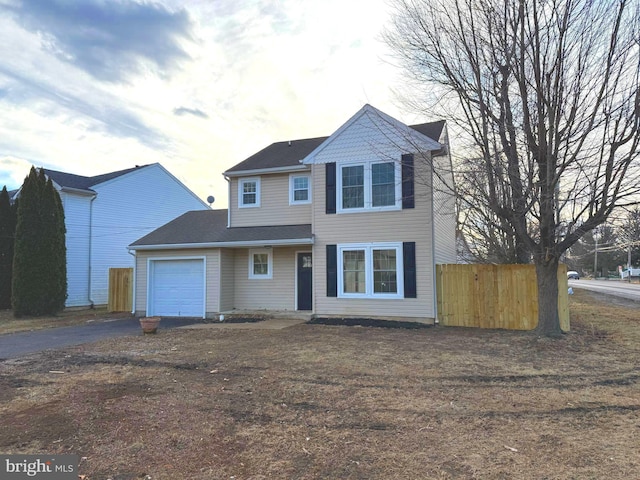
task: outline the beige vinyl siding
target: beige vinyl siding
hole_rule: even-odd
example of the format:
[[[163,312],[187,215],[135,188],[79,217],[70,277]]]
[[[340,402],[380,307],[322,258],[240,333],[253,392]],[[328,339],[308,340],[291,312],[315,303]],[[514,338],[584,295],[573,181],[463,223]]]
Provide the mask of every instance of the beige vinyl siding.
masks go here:
[[[234,262],[235,254],[235,250],[231,249],[222,249],[220,252],[220,279],[219,283],[220,287],[220,311],[227,311],[234,308],[235,294],[234,290],[235,280],[235,267]]]
[[[308,224],[311,220],[311,204],[289,205],[289,173],[260,176],[260,207],[238,208],[238,188],[239,180],[244,177],[231,179],[229,206],[231,214],[231,227]],[[296,172],[296,175],[300,175],[304,172]],[[255,178],[251,176],[245,178]]]
[[[148,274],[147,267],[149,258],[185,258],[192,257],[197,258],[202,257],[206,257],[206,272],[205,289],[206,299],[205,310],[207,317],[211,316],[220,310],[219,304],[220,296],[220,285],[219,281],[220,261],[220,249],[214,249],[205,250],[195,249],[190,249],[188,250],[169,250],[147,251],[138,251],[136,257],[135,300],[135,311],[137,316],[146,315],[147,297],[147,284]]]
[[[331,315],[412,318],[425,320],[434,318],[435,312],[433,258],[431,236],[431,202],[429,194],[430,188],[428,184],[430,177],[427,172],[420,172],[421,180],[417,180],[415,186],[415,208],[397,211],[325,214],[325,164],[314,165],[313,172],[314,198],[313,221],[315,238],[314,255],[315,314],[320,315]],[[362,243],[377,243],[380,242],[416,242],[417,298],[387,299],[368,298],[364,299],[353,299],[326,297],[326,245],[331,244]],[[421,165],[420,160],[416,155],[416,166]]]
[[[457,260],[455,234],[456,227],[455,204],[455,195],[453,189],[453,180],[452,167],[450,157],[447,155],[434,158],[435,169],[435,173],[433,177],[434,188],[433,193],[434,201],[433,216],[435,251],[435,264],[455,264]]]
[[[274,247],[272,251],[273,259],[273,275],[271,279],[248,279],[249,259],[248,255],[249,249],[235,249],[235,270],[234,274],[235,296],[234,308],[241,310],[295,310],[295,252],[300,248],[290,247]]]

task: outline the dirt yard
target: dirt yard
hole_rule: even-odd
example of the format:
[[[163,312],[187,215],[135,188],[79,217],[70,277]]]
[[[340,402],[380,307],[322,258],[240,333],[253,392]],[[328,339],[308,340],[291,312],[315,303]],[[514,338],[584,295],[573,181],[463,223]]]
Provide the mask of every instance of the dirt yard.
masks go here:
[[[199,329],[166,331],[156,336],[127,337],[0,363],[0,453],[71,453],[83,457],[79,472],[91,479],[410,479],[638,479],[640,457],[640,310],[625,305],[605,306],[592,294],[578,291],[571,299],[572,333],[559,340],[539,339],[531,334],[436,327],[418,330],[312,325],[299,325],[282,330]]]

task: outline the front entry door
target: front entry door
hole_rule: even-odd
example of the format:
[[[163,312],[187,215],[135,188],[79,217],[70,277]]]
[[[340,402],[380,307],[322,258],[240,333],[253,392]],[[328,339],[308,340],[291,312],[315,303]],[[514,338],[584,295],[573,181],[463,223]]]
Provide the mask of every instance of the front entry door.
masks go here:
[[[297,310],[312,310],[312,252],[297,253]]]

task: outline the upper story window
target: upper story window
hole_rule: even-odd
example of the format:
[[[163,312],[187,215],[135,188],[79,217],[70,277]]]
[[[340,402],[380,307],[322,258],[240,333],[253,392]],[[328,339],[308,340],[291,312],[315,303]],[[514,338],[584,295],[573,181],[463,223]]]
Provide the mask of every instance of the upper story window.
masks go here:
[[[379,162],[364,164],[347,164],[339,166],[339,171],[337,176],[338,186],[338,211],[343,212],[369,210],[393,210],[401,208],[401,198],[400,165],[396,162]]]
[[[238,195],[238,205],[240,208],[253,207],[260,207],[260,178],[256,177],[257,178],[250,178],[240,179],[238,183],[239,192]]]
[[[307,204],[311,202],[311,188],[310,177],[307,175],[290,175],[289,192],[289,204]]]

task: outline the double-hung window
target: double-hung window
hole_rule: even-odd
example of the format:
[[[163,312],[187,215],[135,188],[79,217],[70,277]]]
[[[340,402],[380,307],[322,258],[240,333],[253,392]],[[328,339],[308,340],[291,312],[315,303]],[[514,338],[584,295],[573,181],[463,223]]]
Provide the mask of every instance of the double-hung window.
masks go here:
[[[260,178],[246,178],[244,179],[240,179],[238,183],[238,205],[240,208],[255,207],[260,207]]]
[[[249,279],[273,279],[272,266],[272,249],[253,249],[249,251]]]
[[[340,166],[338,176],[338,211],[343,212],[370,210],[393,210],[401,208],[401,196],[400,165],[396,162],[376,162],[378,163],[354,164],[345,164]]]
[[[381,243],[379,244],[348,244],[338,245],[338,296],[348,298],[402,298],[404,294],[402,247],[402,243]]]
[[[311,202],[311,192],[310,177],[307,175],[290,175],[289,192],[289,202],[291,205],[298,204],[307,204]]]

